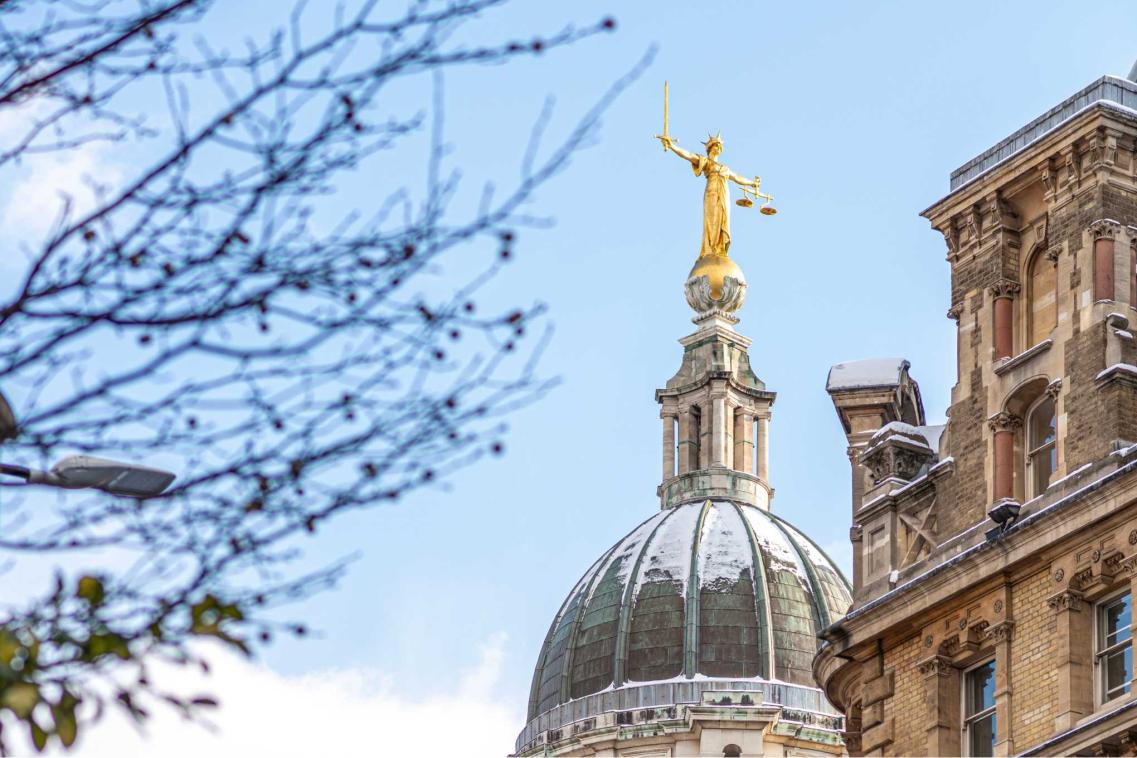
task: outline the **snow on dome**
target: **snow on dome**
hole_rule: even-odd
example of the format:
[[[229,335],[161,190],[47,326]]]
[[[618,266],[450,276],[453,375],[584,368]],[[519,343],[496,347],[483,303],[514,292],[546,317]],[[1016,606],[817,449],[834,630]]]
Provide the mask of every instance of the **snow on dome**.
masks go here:
[[[618,691],[644,681],[695,681],[707,678],[761,682],[775,681],[813,689],[812,662],[821,629],[843,616],[851,602],[850,586],[833,563],[802,534],[769,512],[722,499],[683,504],[657,513],[618,542],[587,570],[558,609],[542,646],[534,672],[529,707],[529,720],[594,693]]]
[[[909,368],[910,363],[902,358],[877,358],[839,363],[831,367],[827,382],[827,391],[836,391],[872,387],[893,387],[899,385],[902,373]]]

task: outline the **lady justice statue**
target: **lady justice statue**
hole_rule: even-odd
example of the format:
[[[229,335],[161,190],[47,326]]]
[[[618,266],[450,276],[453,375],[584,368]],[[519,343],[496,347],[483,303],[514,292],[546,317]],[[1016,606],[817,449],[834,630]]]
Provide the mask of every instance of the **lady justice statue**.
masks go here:
[[[703,227],[699,256],[688,278],[687,287],[688,302],[702,317],[714,313],[736,322],[731,314],[741,306],[746,284],[740,268],[728,256],[731,239],[730,229],[728,180],[742,187],[743,197],[736,202],[740,207],[753,207],[753,199],[761,198],[765,201],[759,211],[765,215],[772,215],[777,212],[770,205],[772,196],[760,192],[760,176],[749,179],[740,176],[718,161],[723,149],[723,142],[720,134],[713,135],[704,143],[706,155],[697,155],[679,147],[668,134],[668,89],[665,81],[664,96],[664,127],[662,135],[657,135],[665,151],[669,150],[690,163],[695,175],[705,177],[706,183],[703,199]],[[704,277],[708,291],[703,295],[700,279]]]

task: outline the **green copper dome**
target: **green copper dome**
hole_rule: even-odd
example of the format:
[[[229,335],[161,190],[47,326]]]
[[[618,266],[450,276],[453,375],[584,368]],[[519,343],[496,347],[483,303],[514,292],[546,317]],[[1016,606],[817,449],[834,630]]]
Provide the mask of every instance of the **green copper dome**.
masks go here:
[[[533,719],[559,705],[598,692],[650,682],[714,678],[769,680],[815,688],[811,668],[820,630],[842,617],[851,603],[850,585],[819,547],[786,522],[760,508],[724,500],[707,500],[665,509],[641,524],[598,559],[572,589],[555,617],[541,649],[532,682],[527,718]]]

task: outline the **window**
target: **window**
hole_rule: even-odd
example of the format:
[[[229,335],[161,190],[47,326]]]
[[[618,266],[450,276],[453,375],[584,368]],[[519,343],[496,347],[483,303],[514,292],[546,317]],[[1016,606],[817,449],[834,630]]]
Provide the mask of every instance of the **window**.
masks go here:
[[[967,756],[994,756],[996,719],[994,694],[995,688],[995,661],[988,661],[966,672],[964,680],[964,738]]]
[[[1104,704],[1130,692],[1130,685],[1133,674],[1131,627],[1131,594],[1127,593],[1098,605],[1097,620],[1097,646],[1096,663],[1099,674],[1101,699]]]
[[[1057,281],[1055,264],[1041,251],[1032,258],[1028,274],[1028,301],[1029,341],[1027,347],[1033,346],[1049,337],[1057,322]]]
[[[1028,470],[1032,488],[1031,496],[1037,496],[1047,489],[1053,474],[1057,467],[1055,403],[1053,397],[1045,396],[1036,406],[1029,416],[1027,445],[1028,453]]]

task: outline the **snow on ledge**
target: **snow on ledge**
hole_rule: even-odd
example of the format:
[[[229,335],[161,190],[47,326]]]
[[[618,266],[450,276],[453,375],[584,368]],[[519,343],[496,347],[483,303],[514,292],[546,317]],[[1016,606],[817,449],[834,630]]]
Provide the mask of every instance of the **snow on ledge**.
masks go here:
[[[1102,371],[1095,377],[1095,381],[1104,379],[1116,373],[1125,373],[1137,376],[1137,367],[1131,364],[1119,363],[1108,367]]]
[[[838,363],[831,367],[827,381],[827,391],[835,391],[871,387],[895,386],[899,384],[900,376],[911,364],[901,357],[868,359]]]

